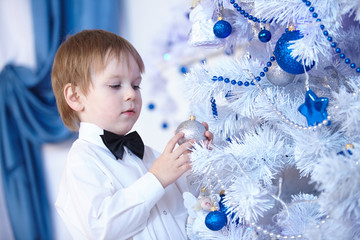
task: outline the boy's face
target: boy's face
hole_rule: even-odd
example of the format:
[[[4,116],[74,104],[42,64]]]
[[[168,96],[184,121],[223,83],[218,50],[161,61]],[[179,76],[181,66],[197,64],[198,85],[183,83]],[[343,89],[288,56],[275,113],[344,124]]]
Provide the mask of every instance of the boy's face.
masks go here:
[[[96,73],[92,75],[93,85],[86,96],[82,96],[83,100],[83,111],[81,111],[79,116],[81,121],[93,123],[106,130],[110,131],[119,135],[123,135],[130,131],[137,120],[141,110],[142,102],[140,90],[141,74],[138,66],[133,57],[129,55],[128,63],[125,61],[118,62],[115,58],[110,59],[106,67],[103,72]]]

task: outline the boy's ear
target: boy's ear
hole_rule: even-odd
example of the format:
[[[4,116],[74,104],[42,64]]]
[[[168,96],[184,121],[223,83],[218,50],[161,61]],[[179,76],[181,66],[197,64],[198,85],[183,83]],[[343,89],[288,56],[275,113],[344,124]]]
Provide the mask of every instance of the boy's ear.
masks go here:
[[[76,85],[73,89],[71,83],[69,83],[65,85],[64,90],[64,96],[67,103],[73,110],[79,112],[83,110],[84,108],[84,107],[81,100],[81,94],[82,94],[78,87]]]

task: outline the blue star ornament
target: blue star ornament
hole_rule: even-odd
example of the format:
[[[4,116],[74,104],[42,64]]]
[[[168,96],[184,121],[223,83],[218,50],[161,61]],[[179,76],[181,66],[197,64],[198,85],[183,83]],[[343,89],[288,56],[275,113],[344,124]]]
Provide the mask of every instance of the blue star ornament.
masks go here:
[[[314,126],[318,124],[323,122],[323,120],[326,120],[328,116],[327,113],[326,108],[327,110],[329,100],[325,97],[318,98],[314,92],[309,89],[306,93],[305,97],[305,101],[298,109],[299,112],[306,117],[309,126]]]

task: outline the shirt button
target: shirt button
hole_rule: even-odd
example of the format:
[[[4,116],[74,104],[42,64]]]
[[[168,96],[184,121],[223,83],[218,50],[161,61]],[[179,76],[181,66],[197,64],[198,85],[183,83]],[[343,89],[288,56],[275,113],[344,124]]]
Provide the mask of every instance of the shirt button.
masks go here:
[[[167,211],[164,210],[163,213],[165,215],[167,215]]]

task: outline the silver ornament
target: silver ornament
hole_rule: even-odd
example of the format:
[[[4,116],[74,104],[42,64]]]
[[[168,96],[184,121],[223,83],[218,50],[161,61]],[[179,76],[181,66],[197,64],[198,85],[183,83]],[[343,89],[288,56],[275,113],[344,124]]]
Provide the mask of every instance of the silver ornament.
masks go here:
[[[271,67],[269,67],[269,71],[266,74],[268,81],[277,86],[279,86],[283,87],[287,85],[293,81],[296,75],[286,72],[280,68],[276,62],[273,62]]]
[[[195,116],[190,116],[190,119],[181,123],[176,129],[176,133],[180,132],[184,132],[184,137],[179,140],[178,143],[180,145],[183,143],[193,139],[198,142],[204,140],[206,140],[205,133],[206,129],[205,128],[200,122],[196,121],[196,120]]]
[[[191,30],[189,34],[189,40],[188,42],[190,46],[215,46],[220,45],[222,41],[215,36],[213,32],[213,27],[216,22],[212,19],[213,11],[206,10],[202,5],[203,4],[198,4],[190,13],[190,20],[192,24]]]

